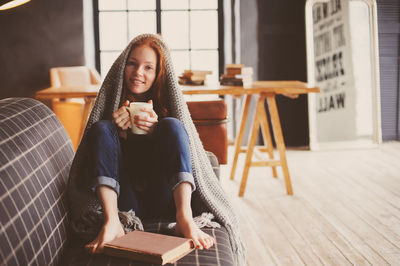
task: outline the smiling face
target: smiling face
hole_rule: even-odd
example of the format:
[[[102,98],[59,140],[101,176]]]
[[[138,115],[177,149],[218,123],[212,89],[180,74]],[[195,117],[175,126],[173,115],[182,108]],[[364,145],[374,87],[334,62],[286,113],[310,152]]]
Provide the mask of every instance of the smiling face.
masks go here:
[[[129,90],[134,94],[139,94],[148,91],[151,87],[156,77],[157,60],[157,56],[154,50],[150,47],[146,45],[142,45],[137,47],[131,51],[127,60],[125,71],[125,82]]]

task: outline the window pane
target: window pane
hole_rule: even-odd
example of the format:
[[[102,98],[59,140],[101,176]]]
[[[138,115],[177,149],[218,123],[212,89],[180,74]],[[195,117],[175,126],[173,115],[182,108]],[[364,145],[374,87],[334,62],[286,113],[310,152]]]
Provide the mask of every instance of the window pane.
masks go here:
[[[189,62],[189,52],[187,51],[171,51],[171,56],[175,71],[175,73],[178,77],[179,76],[183,73],[185,69],[190,69]]]
[[[99,10],[125,10],[126,8],[126,0],[112,0],[114,1],[106,0],[98,0]]]
[[[212,75],[210,75],[206,78],[213,80],[214,81],[218,80],[218,53],[217,49],[212,51],[192,51],[191,54],[192,69],[195,70],[210,70],[212,71]]]
[[[157,33],[156,26],[156,13],[154,12],[129,12],[129,38],[131,39],[136,36],[143,33]]]
[[[188,0],[161,0],[161,9],[188,9],[189,7]]]
[[[218,16],[217,11],[191,11],[191,48],[196,49],[214,49],[218,48]]]
[[[101,71],[101,77],[104,79],[108,72],[110,68],[121,52],[102,52],[100,53]]]
[[[100,42],[100,50],[122,50],[126,46],[127,42],[127,31],[126,16],[126,12],[99,12],[99,20]]]
[[[144,0],[129,0],[128,3],[128,8],[132,10],[155,10],[156,8],[156,1],[154,0],[148,0],[142,1]]]
[[[190,3],[190,8],[193,9],[217,9],[218,7],[218,0],[191,0]]]
[[[188,20],[188,11],[163,11],[161,15],[162,15],[161,19],[162,25],[162,35],[164,39],[170,48],[171,49],[189,49]]]

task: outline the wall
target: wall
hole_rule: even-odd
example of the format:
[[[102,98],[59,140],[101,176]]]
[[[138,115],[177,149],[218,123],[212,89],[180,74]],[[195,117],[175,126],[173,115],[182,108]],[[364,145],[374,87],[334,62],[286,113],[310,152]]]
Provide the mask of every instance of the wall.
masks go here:
[[[243,63],[253,67],[256,72],[255,77],[259,80],[294,80],[307,81],[306,62],[305,17],[305,0],[282,0],[278,1],[256,0],[242,0],[241,3],[241,58]],[[280,96],[277,97],[277,102],[280,115],[284,138],[287,146],[307,146],[309,143],[307,97],[308,96],[304,95],[295,100]]]
[[[81,65],[85,63],[84,53],[83,36],[83,13],[82,0],[71,0],[67,1],[59,0],[33,0],[22,6],[0,12],[0,98],[15,96],[23,96],[28,97],[33,96],[35,91],[45,88],[49,86],[49,67]]]
[[[378,20],[379,48],[381,99],[381,109],[382,137],[384,141],[393,140],[400,140],[400,2],[397,0],[377,0]]]

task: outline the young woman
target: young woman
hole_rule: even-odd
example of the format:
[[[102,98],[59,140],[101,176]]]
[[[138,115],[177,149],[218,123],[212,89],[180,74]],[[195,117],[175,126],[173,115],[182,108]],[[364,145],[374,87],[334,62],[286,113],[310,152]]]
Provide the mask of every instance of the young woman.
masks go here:
[[[216,216],[217,220],[227,228],[230,238],[233,252],[238,262],[243,261],[244,255],[238,232],[237,220],[232,208],[214,174],[192,121],[175,76],[167,47],[159,35],[144,34],[134,38],[113,64],[102,85],[88,121],[86,130],[78,149],[71,168],[69,184],[69,194],[72,216],[72,230],[81,235],[89,231],[97,231],[97,236],[85,248],[92,253],[102,253],[104,244],[125,233],[119,218],[119,212],[133,210],[139,218],[151,218],[172,217],[176,218],[176,232],[184,237],[192,238],[197,249],[208,249],[215,244],[214,238],[204,232],[195,224],[191,205],[192,193],[197,193],[197,200]],[[153,104],[153,109],[145,107],[142,111],[147,112],[149,116],[134,116],[134,124],[148,134],[136,135],[130,132],[131,118],[126,108],[130,102],[148,102]],[[102,224],[98,230],[87,221],[101,220]]]

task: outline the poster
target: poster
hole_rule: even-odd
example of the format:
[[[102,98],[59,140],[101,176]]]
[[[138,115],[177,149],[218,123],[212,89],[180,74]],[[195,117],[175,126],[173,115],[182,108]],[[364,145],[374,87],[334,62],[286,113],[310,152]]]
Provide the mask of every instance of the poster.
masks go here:
[[[312,25],[314,48],[314,75],[315,85],[319,87],[321,91],[316,97],[315,107],[316,109],[316,122],[317,126],[316,137],[318,142],[328,142],[352,140],[356,138],[356,117],[355,104],[356,106],[354,77],[350,36],[349,13],[349,2],[342,0],[331,0],[325,2],[315,3],[312,7]]]

